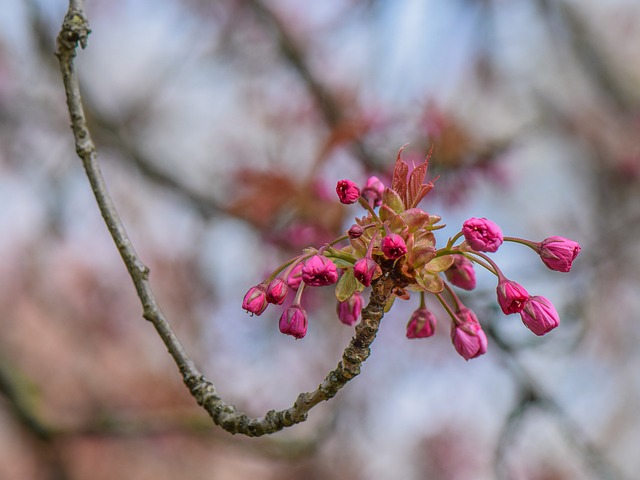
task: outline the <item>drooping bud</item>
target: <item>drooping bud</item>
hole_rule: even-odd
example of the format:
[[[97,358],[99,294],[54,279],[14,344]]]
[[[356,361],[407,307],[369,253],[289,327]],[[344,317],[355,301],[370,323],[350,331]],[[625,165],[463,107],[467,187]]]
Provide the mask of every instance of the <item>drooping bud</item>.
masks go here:
[[[329,259],[323,255],[319,254],[316,254],[305,261],[302,268],[302,279],[307,285],[316,287],[329,285],[335,283],[338,279],[338,274],[335,264]]]
[[[560,321],[558,313],[552,303],[544,297],[540,296],[534,296],[529,298],[521,312],[521,318],[526,327],[530,329],[535,335],[542,336],[558,326]]]
[[[358,186],[354,182],[344,179],[337,182],[336,191],[341,203],[346,204],[352,204],[356,202],[360,196],[360,190]]]
[[[374,176],[368,177],[368,179],[362,191],[362,195],[373,207],[377,207],[381,205],[384,191],[385,187],[378,177]]]
[[[474,250],[481,252],[495,252],[503,242],[503,235],[499,226],[493,222],[485,218],[479,218],[472,217],[463,223],[462,232],[468,245]]]
[[[303,308],[298,304],[293,304],[284,311],[281,316],[279,322],[279,328],[282,333],[293,336],[297,339],[301,339],[306,335],[308,322],[307,314]]]
[[[412,314],[406,328],[406,335],[409,339],[430,337],[434,334],[437,322],[435,315],[425,307],[422,307],[415,310]]]
[[[267,307],[268,303],[267,304],[266,294],[267,290],[265,284],[260,284],[249,289],[249,291],[245,294],[242,305],[242,308],[252,314],[261,315]]]
[[[356,323],[363,307],[364,303],[363,297],[356,291],[346,302],[338,302],[337,308],[337,312],[339,320],[346,325],[351,326]]]
[[[347,233],[350,238],[353,239],[359,238],[364,233],[364,229],[359,225],[355,224],[353,224],[350,228]]]
[[[520,313],[524,307],[525,302],[529,299],[529,295],[526,289],[521,285],[514,281],[501,277],[496,290],[497,294],[497,300],[504,314]]]
[[[486,353],[487,348],[487,338],[475,314],[469,309],[465,307],[461,307],[456,313],[456,317],[460,321],[453,324],[451,332],[451,337],[455,350],[466,360],[474,358]]]
[[[380,269],[379,265],[370,257],[365,257],[356,261],[354,265],[354,276],[360,283],[366,287],[370,286],[376,271]]]
[[[453,255],[454,261],[450,268],[444,272],[447,279],[450,283],[465,290],[473,290],[476,286],[476,279],[474,267],[472,262],[462,255]]]
[[[281,277],[277,277],[271,281],[267,289],[266,298],[267,302],[270,303],[280,305],[283,303],[288,293],[288,286],[286,281]]]
[[[581,250],[581,246],[575,241],[559,236],[553,236],[546,239],[541,242],[538,250],[541,259],[546,266],[552,270],[562,272],[569,272],[575,259]]]
[[[287,285],[295,291],[297,291],[302,281],[302,271],[303,267],[302,263],[297,263],[294,267],[289,274],[287,278]]]
[[[400,235],[394,233],[390,233],[382,239],[381,244],[381,248],[385,256],[390,259],[393,260],[400,258],[407,253],[407,247],[404,240]]]

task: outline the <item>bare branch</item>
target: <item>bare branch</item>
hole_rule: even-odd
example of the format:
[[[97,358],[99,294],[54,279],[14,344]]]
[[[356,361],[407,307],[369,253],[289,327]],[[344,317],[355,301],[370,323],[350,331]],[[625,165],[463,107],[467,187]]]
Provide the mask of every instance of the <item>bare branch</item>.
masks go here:
[[[126,266],[143,307],[143,317],[152,323],[178,367],[185,383],[198,403],[205,408],[215,423],[231,433],[239,433],[249,436],[259,436],[275,432],[306,420],[309,410],[322,401],[332,398],[348,382],[360,373],[361,364],[368,358],[371,344],[375,338],[384,312],[384,307],[391,294],[394,283],[387,272],[374,283],[369,303],[362,313],[362,321],[356,328],[356,333],[345,350],[341,361],[335,369],[329,373],[315,391],[300,394],[291,408],[279,411],[271,411],[261,418],[252,418],[237,410],[235,406],[225,402],[219,397],[213,384],[204,377],[187,354],[159,306],[149,283],[149,269],[138,256],[127,234],[110,195],[98,164],[96,148],[88,129],[74,60],[78,43],[84,48],[90,31],[87,19],[82,8],[82,1],[70,0],[68,11],[57,39],[56,55],[60,65],[77,153],[81,159],[102,216]]]

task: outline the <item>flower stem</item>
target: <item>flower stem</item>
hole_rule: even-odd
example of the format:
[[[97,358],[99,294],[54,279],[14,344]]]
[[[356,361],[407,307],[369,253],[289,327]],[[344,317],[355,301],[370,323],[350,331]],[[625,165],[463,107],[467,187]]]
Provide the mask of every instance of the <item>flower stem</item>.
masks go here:
[[[378,224],[382,224],[382,222],[378,216],[368,202],[361,196],[358,199],[358,200],[361,206],[367,210],[373,217]]]
[[[532,249],[537,252],[539,252],[539,243],[520,238],[516,237],[503,237],[503,240],[524,245]]]

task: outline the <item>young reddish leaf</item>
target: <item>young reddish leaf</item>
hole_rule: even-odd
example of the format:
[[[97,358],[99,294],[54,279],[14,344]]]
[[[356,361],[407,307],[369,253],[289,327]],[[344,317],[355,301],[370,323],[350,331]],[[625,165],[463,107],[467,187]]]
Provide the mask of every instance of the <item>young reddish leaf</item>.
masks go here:
[[[425,159],[425,162],[415,167],[411,173],[409,177],[408,191],[407,196],[407,207],[412,208],[416,206],[418,202],[416,201],[422,189],[424,179],[426,175],[428,164]]]
[[[409,230],[411,233],[415,232],[424,226],[428,225],[429,219],[429,215],[421,209],[416,208],[412,208],[401,213],[400,216],[405,222],[409,228]]]
[[[394,169],[392,180],[392,188],[400,197],[406,206],[407,194],[407,184],[408,166],[405,162],[401,160],[401,154],[404,149],[404,145],[398,152],[396,162]]]
[[[431,181],[429,184],[424,184],[424,180],[428,169],[428,165],[432,154],[433,146],[425,158],[423,163],[414,168],[409,178],[408,192],[407,197],[407,208],[413,208],[417,206],[422,198],[434,187]]]
[[[395,286],[392,292],[396,297],[401,299],[402,300],[408,300],[410,299],[410,295],[409,293],[406,289]]]
[[[434,180],[429,182],[430,183],[421,185],[420,190],[418,194],[414,199],[414,203],[411,207],[416,207],[419,203],[431,190],[434,186],[433,181],[434,181],[438,178],[437,176]]]

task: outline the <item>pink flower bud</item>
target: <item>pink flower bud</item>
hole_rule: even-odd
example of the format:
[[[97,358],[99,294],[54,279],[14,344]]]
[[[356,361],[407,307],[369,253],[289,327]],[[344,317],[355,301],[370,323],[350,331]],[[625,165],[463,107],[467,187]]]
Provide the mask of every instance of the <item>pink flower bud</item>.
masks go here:
[[[380,267],[371,257],[365,257],[358,260],[354,265],[354,276],[360,283],[366,287],[370,286],[374,275]]]
[[[346,325],[352,326],[356,323],[363,307],[364,301],[361,295],[356,291],[346,302],[338,302],[337,308],[337,312],[339,320]]]
[[[352,204],[356,202],[360,196],[360,189],[354,182],[344,179],[337,182],[336,191],[341,203],[346,204]]]
[[[462,232],[468,245],[474,250],[481,252],[495,252],[503,242],[503,237],[502,232],[499,226],[493,222],[485,218],[470,218],[463,223]]]
[[[335,283],[338,279],[338,275],[336,267],[332,261],[323,255],[317,254],[307,259],[302,268],[302,279],[308,286],[325,286]]]
[[[447,279],[450,283],[465,290],[473,290],[476,286],[476,278],[473,263],[462,255],[454,255],[454,262],[451,267],[444,272]]]
[[[553,236],[544,240],[540,243],[539,250],[540,258],[546,266],[552,270],[562,272],[569,272],[575,259],[581,250],[581,246],[576,242],[566,238],[558,236]]]
[[[302,271],[303,267],[302,263],[298,263],[294,267],[289,274],[287,278],[287,285],[295,291],[297,291],[302,280]]]
[[[398,259],[403,256],[407,253],[407,248],[405,242],[401,236],[394,233],[390,233],[382,239],[381,246],[383,252],[386,257],[392,260]]]
[[[282,333],[293,336],[297,339],[301,339],[306,335],[308,322],[307,315],[303,308],[298,304],[294,304],[287,308],[282,314],[279,321],[279,328]]]
[[[264,284],[260,284],[249,289],[249,291],[245,294],[242,305],[242,308],[249,312],[258,316],[262,314],[267,307],[266,291],[266,287]]]
[[[380,180],[377,176],[371,176],[367,181],[364,188],[363,187],[362,196],[374,207],[379,207],[382,203],[382,199],[385,188],[384,184]]]
[[[406,328],[406,335],[409,339],[430,337],[434,334],[437,322],[434,314],[426,308],[417,308],[412,314]]]
[[[511,280],[501,277],[498,283],[497,290],[497,300],[504,314],[510,314],[522,312],[525,303],[529,298],[529,294],[525,288],[519,284]]]
[[[267,302],[270,303],[280,305],[283,303],[288,293],[288,286],[286,281],[281,277],[277,277],[271,281],[267,289],[266,298]]]
[[[466,360],[474,358],[486,353],[487,348],[487,338],[478,321],[474,313],[469,309],[465,307],[461,307],[456,313],[459,323],[454,323],[451,332],[451,337],[455,350]]]
[[[542,336],[558,326],[560,321],[558,313],[552,303],[544,297],[540,296],[533,296],[528,299],[521,313],[522,320],[526,327],[530,329],[535,335]]]
[[[364,229],[360,226],[356,224],[355,224],[350,227],[350,228],[347,233],[350,238],[353,239],[359,238],[364,232]]]

